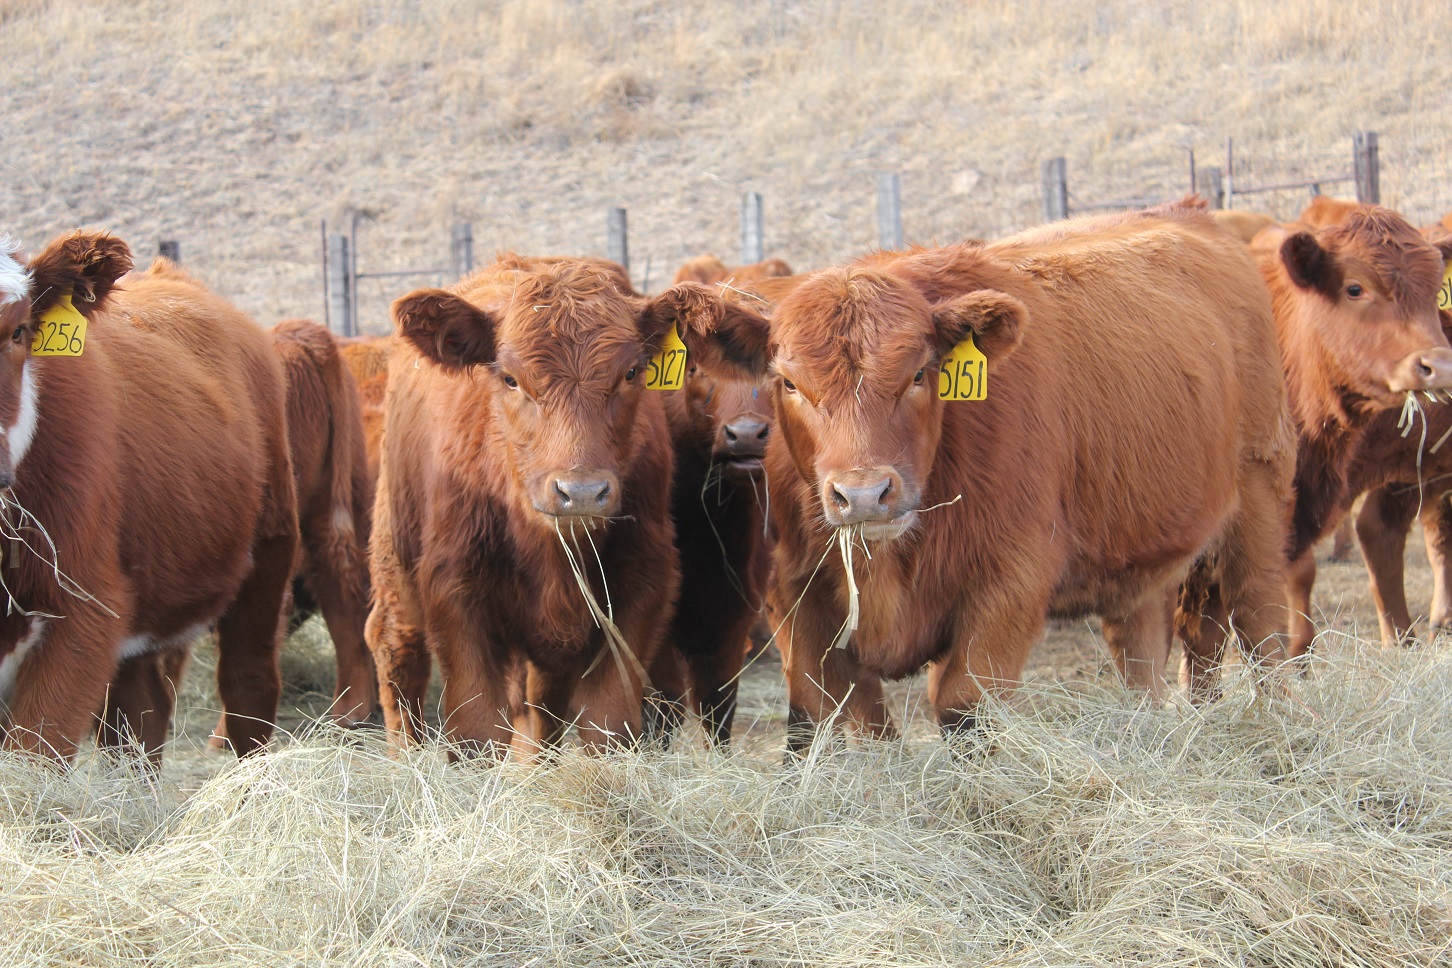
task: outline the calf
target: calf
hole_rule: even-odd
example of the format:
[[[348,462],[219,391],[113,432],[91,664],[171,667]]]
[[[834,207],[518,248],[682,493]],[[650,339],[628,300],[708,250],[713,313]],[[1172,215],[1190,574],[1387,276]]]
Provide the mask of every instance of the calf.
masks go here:
[[[573,721],[588,747],[628,742],[640,732],[645,679],[668,622],[680,578],[670,514],[671,448],[663,395],[645,389],[647,364],[671,326],[654,304],[634,295],[619,268],[597,260],[530,260],[507,255],[448,290],[419,290],[394,302],[398,338],[392,356],[371,552],[375,595],[366,635],[377,665],[385,719],[395,740],[417,735],[431,649],[442,667],[444,724],[453,754],[480,752],[503,755],[517,725],[523,741],[551,745]]]
[[[1107,644],[1128,681],[1162,696],[1171,593],[1197,558],[1224,590],[1247,648],[1259,661],[1277,661],[1285,618],[1282,552],[1293,458],[1268,300],[1247,253],[1199,210],[1177,205],[1159,211],[1069,222],[986,246],[972,243],[886,256],[813,274],[782,301],[771,322],[687,283],[665,293],[678,302],[687,344],[699,365],[720,374],[770,375],[777,425],[766,459],[778,545],[774,586],[795,747],[838,708],[853,727],[881,736],[893,730],[882,701],[881,677],[904,677],[928,663],[930,699],[946,732],[973,727],[981,697],[1013,688],[1048,615],[1102,614]]]
[[[158,761],[175,699],[168,677],[178,675],[191,641],[212,622],[218,631],[218,689],[226,710],[226,729],[240,755],[260,749],[270,737],[279,691],[277,656],[281,608],[297,542],[294,484],[286,440],[283,374],[267,337],[253,322],[166,260],[118,282],[132,264],[126,244],[105,235],[76,233],[60,238],[23,266],[9,246],[0,248],[0,307],[6,339],[0,369],[0,472],[6,534],[0,570],[9,606],[0,622],[0,686],[6,747],[70,758],[99,710],[101,743],[115,745],[135,736]]]
[[[790,265],[779,259],[769,259],[743,266],[729,267],[713,255],[704,255],[691,260],[681,266],[673,278],[673,283],[692,281],[708,285],[728,281],[733,285],[752,283],[771,278],[789,277],[793,275]]]

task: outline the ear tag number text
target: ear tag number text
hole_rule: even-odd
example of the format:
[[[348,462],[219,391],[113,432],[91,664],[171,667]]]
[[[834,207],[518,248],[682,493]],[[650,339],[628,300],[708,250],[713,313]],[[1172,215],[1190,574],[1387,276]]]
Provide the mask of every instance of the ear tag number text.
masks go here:
[[[663,339],[660,351],[649,359],[645,389],[654,390],[677,390],[683,387],[686,368],[687,349],[678,332],[674,324]]]
[[[36,356],[81,356],[84,350],[87,325],[87,319],[73,306],[71,295],[67,294],[55,305],[46,311],[40,318],[38,328],[32,340],[31,353]]]
[[[1437,305],[1439,310],[1444,311],[1452,312],[1452,265],[1448,265],[1443,278],[1441,287],[1438,294],[1438,300]]]
[[[940,365],[938,385],[939,399],[955,401],[974,401],[986,399],[986,357],[976,345],[971,332],[943,358]]]

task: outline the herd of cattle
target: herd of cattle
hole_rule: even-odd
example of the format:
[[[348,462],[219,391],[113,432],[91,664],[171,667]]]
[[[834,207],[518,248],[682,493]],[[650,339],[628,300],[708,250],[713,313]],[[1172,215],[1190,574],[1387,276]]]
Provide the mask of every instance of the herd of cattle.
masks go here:
[[[738,678],[755,624],[768,623],[789,683],[789,745],[797,749],[828,719],[869,736],[893,733],[881,682],[927,668],[930,699],[945,733],[973,729],[980,699],[1013,688],[1049,617],[1096,614],[1123,680],[1162,699],[1172,639],[1184,643],[1183,683],[1195,701],[1213,701],[1224,651],[1233,641],[1264,682],[1311,646],[1312,547],[1366,494],[1356,523],[1388,645],[1412,632],[1400,568],[1410,521],[1421,514],[1437,581],[1432,623],[1452,623],[1452,445],[1452,347],[1452,219],[1420,232],[1391,210],[1317,198],[1296,223],[1207,210],[1193,198],[1145,211],[1056,223],[998,241],[883,252],[801,276],[777,260],[732,270],[709,256],[687,264],[663,294],[642,297],[620,267],[604,260],[505,256],[447,289],[416,290],[393,303],[394,336],[348,341],[296,319],[265,331],[166,259],[136,274],[126,244],[105,234],[72,232],[31,257],[0,241],[0,580],[0,723],[5,747],[69,759],[88,734],[107,749],[136,743],[158,761],[192,640],[215,627],[222,717],[212,739],[247,755],[269,742],[280,693],[278,645],[296,610],[320,610],[338,652],[334,718],[352,726],[381,713],[395,743],[415,739],[430,720],[424,699],[434,659],[443,673],[441,722],[453,755],[528,753],[574,729],[589,748],[669,739],[690,706],[716,741],[729,740]]]

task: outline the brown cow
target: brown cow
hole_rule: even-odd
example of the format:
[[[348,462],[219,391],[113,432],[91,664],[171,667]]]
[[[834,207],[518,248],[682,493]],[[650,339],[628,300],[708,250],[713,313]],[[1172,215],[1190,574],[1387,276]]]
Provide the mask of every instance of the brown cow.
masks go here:
[[[393,344],[392,337],[352,337],[338,340],[340,353],[352,376],[358,390],[369,476],[369,481],[377,481],[385,409],[384,402],[388,377],[388,360]]]
[[[1233,237],[1248,245],[1260,231],[1275,224],[1277,220],[1271,215],[1241,210],[1222,210],[1211,211],[1210,215],[1220,227]]]
[[[301,539],[297,577],[307,604],[315,604],[326,622],[338,659],[332,716],[338,723],[350,726],[368,718],[377,704],[377,676],[363,638],[369,598],[367,550],[371,521],[373,485],[367,459],[358,390],[331,334],[323,325],[307,320],[284,320],[272,328],[273,343],[283,363],[288,385],[287,408],[288,435],[297,488],[298,515]]]
[[[680,578],[670,516],[671,447],[662,395],[644,388],[646,365],[671,323],[622,284],[622,270],[599,260],[533,261],[509,255],[447,290],[417,290],[392,307],[399,337],[393,353],[372,546],[375,600],[366,635],[377,664],[385,719],[395,740],[416,737],[431,648],[444,674],[443,712],[452,755],[462,751],[501,754],[510,746],[513,724],[529,743],[554,744],[573,720],[588,747],[629,742],[640,731],[645,675],[664,634]]]
[[[281,608],[297,542],[294,484],[286,440],[283,373],[266,335],[253,322],[166,260],[118,282],[132,264],[126,244],[106,235],[75,233],[58,239],[22,268],[8,246],[0,257],[0,310],[7,339],[0,371],[0,484],[6,494],[3,579],[10,606],[0,624],[0,697],[8,708],[4,746],[68,759],[100,710],[100,742],[115,746],[134,736],[158,760],[175,698],[163,675],[178,673],[193,638],[215,621],[218,639],[218,688],[238,753],[253,753],[269,739],[279,693],[277,656]],[[76,322],[76,311],[86,319],[86,336],[69,341],[75,356],[40,355]]]
[[[1261,232],[1252,245],[1274,305],[1288,395],[1299,438],[1293,528],[1290,542],[1292,625],[1290,654],[1297,657],[1310,647],[1315,631],[1309,615],[1310,586],[1314,579],[1313,544],[1335,526],[1354,496],[1346,478],[1354,447],[1378,413],[1403,406],[1408,393],[1452,387],[1452,353],[1437,316],[1436,294],[1441,282],[1445,255],[1452,252],[1452,242],[1439,251],[1397,214],[1381,207],[1356,205],[1319,197],[1307,209],[1315,219],[1330,218],[1339,211],[1342,220],[1316,228],[1276,227]],[[1219,662],[1213,656],[1187,655],[1186,678],[1193,683]]]
[[[773,258],[747,265],[728,267],[715,255],[704,255],[691,260],[681,266],[672,280],[673,284],[688,281],[692,281],[708,285],[729,281],[734,285],[746,283],[752,283],[771,278],[788,277],[793,275],[790,266],[782,260]]]
[[[1198,558],[1223,585],[1248,651],[1266,663],[1278,660],[1285,619],[1283,541],[1293,458],[1268,300],[1246,250],[1196,209],[1176,205],[1162,210],[1067,222],[988,245],[960,244],[815,273],[781,303],[771,323],[687,283],[674,289],[682,316],[707,320],[686,326],[686,343],[702,367],[757,376],[770,371],[779,433],[768,447],[767,464],[778,543],[773,598],[784,611],[779,633],[788,680],[792,746],[840,708],[857,728],[881,735],[891,731],[879,677],[902,677],[929,663],[929,693],[944,731],[972,728],[981,697],[1013,688],[1049,614],[1101,613],[1107,642],[1127,680],[1162,696],[1171,593]],[[942,368],[942,360],[967,353],[969,336],[987,361],[986,398],[943,403],[938,391],[960,385],[962,367]],[[853,586],[844,567],[825,558],[838,555],[855,562]]]

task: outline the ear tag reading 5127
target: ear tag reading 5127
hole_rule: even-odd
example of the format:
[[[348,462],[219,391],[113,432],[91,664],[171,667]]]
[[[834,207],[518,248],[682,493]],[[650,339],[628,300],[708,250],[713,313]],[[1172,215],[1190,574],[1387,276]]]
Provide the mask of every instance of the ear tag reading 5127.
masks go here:
[[[32,340],[31,353],[36,356],[81,356],[84,350],[87,325],[87,319],[73,306],[71,295],[67,294],[40,317],[39,326]]]
[[[944,400],[973,401],[986,399],[986,357],[977,346],[971,332],[941,360],[938,384],[938,397]]]
[[[649,359],[645,387],[650,390],[677,390],[683,388],[686,366],[687,350],[678,333],[676,326],[672,325],[662,342],[660,351]]]
[[[1443,278],[1442,285],[1439,291],[1437,304],[1439,310],[1452,312],[1452,265],[1448,265]]]

